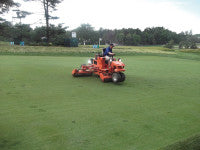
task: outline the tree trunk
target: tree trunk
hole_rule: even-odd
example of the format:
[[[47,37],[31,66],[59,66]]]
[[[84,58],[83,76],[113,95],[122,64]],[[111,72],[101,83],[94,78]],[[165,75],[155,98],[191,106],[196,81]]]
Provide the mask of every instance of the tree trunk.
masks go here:
[[[49,7],[48,9],[49,5],[48,2],[49,4],[48,0],[43,0],[44,9],[45,13],[46,27],[46,33],[47,43],[49,43],[49,9],[48,11]]]

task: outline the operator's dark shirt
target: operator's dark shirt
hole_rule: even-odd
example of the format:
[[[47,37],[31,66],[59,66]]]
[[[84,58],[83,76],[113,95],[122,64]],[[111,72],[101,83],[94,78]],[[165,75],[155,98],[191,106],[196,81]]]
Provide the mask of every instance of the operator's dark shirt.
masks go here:
[[[111,46],[107,47],[104,53],[104,56],[109,56],[109,52],[113,53],[112,52],[112,49],[109,47]]]

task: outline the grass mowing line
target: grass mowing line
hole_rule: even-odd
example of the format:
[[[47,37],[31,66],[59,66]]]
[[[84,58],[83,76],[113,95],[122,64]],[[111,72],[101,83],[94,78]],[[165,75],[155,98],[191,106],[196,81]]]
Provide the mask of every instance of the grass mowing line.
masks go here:
[[[181,141],[179,141],[171,145],[169,145],[165,147],[160,149],[161,150],[199,150],[200,148],[200,134],[196,135]]]
[[[63,56],[94,57],[95,53],[100,53],[102,52],[102,48],[107,47],[106,45],[102,45],[101,44],[100,49],[96,49],[92,48],[92,45],[84,45],[86,46],[81,45],[78,47],[63,47],[49,46],[51,47],[43,46],[11,46],[7,43],[3,42],[0,42],[0,55],[11,55],[32,56]],[[114,48],[114,52],[118,55],[116,56],[154,56],[171,57],[185,59],[196,60],[200,60],[200,55],[197,55],[200,53],[189,53],[188,54],[189,50],[182,52],[178,50],[172,50],[165,48],[161,46],[117,46]],[[196,50],[194,51],[199,51],[197,50]]]
[[[44,46],[20,46],[14,45],[16,46],[11,46],[7,44],[1,44],[1,41],[0,44],[0,52],[3,53],[11,53],[31,53],[35,52],[40,54],[41,53],[46,53],[50,55],[49,53],[56,53],[52,55],[59,55],[58,53],[62,53],[61,54],[65,53],[69,53],[69,55],[72,55],[72,53],[101,53],[103,48],[108,47],[105,45],[100,45],[102,46],[98,49],[95,49],[91,46],[93,45],[84,45],[86,46],[81,45],[78,47],[64,47],[48,46],[50,47]],[[152,47],[134,46],[118,46],[113,50],[117,53],[124,53],[127,55],[129,55],[131,53],[155,53],[170,54],[174,54],[176,53],[169,51],[165,51],[168,49],[161,47],[155,47],[157,46]]]
[[[95,52],[0,52],[0,55],[11,55],[16,56],[14,55],[25,56],[67,56],[84,57],[95,57],[93,56],[97,53]],[[177,52],[176,54],[172,54],[156,53],[149,53],[131,52],[116,52],[116,54],[118,57],[121,56],[154,56],[169,57],[183,59],[195,60],[200,61],[200,55],[196,53],[191,53]]]

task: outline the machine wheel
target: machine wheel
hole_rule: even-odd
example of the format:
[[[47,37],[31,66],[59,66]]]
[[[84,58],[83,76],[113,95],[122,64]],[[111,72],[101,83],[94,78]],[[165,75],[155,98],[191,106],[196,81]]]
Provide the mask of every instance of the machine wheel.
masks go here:
[[[112,76],[112,80],[114,83],[121,82],[121,75],[118,73],[113,73]]]
[[[125,79],[125,74],[121,72],[119,74],[121,75],[121,79],[120,82],[123,82]]]

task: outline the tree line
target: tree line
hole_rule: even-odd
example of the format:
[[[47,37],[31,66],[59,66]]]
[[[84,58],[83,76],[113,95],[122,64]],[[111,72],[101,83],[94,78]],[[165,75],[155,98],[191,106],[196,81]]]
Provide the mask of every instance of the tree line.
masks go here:
[[[43,6],[43,12],[46,24],[45,31],[46,39],[47,43],[49,43],[50,33],[50,25],[49,21],[52,19],[59,19],[59,17],[55,16],[51,16],[50,12],[51,13],[56,10],[57,5],[63,1],[64,0],[24,0],[24,2],[36,1],[37,2],[41,3]],[[21,24],[21,19],[26,17],[26,16],[31,14],[30,12],[24,11],[18,9],[19,8],[21,4],[12,0],[1,0],[0,3],[0,14],[2,14],[6,12],[8,12],[11,7],[15,7],[18,8],[14,11],[16,11],[17,17],[14,17],[20,19],[20,26]],[[4,19],[0,17],[0,21],[5,21]]]
[[[88,45],[99,44],[99,38],[101,38],[101,44],[105,44],[114,43],[121,45],[133,46],[140,45],[163,45],[169,43],[172,39],[175,44],[180,44],[183,48],[183,43],[192,42],[196,43],[200,42],[200,40],[197,35],[192,35],[192,32],[182,32],[178,34],[162,27],[158,27],[146,28],[143,32],[139,29],[128,28],[128,29],[122,28],[124,29],[115,29],[113,30],[100,28],[99,30],[95,30],[90,24],[81,24],[80,26],[72,31],[77,33],[77,37],[80,44],[84,44]],[[17,24],[13,25],[9,21],[0,22],[0,41],[23,41],[27,44],[34,45],[44,45],[48,43],[55,45],[64,45],[66,39],[71,38],[71,31],[67,31],[67,27],[64,27],[60,24],[56,26],[50,24],[48,28],[48,34],[49,38],[47,42],[46,31],[46,26],[36,27],[34,30],[31,26],[27,24]]]

